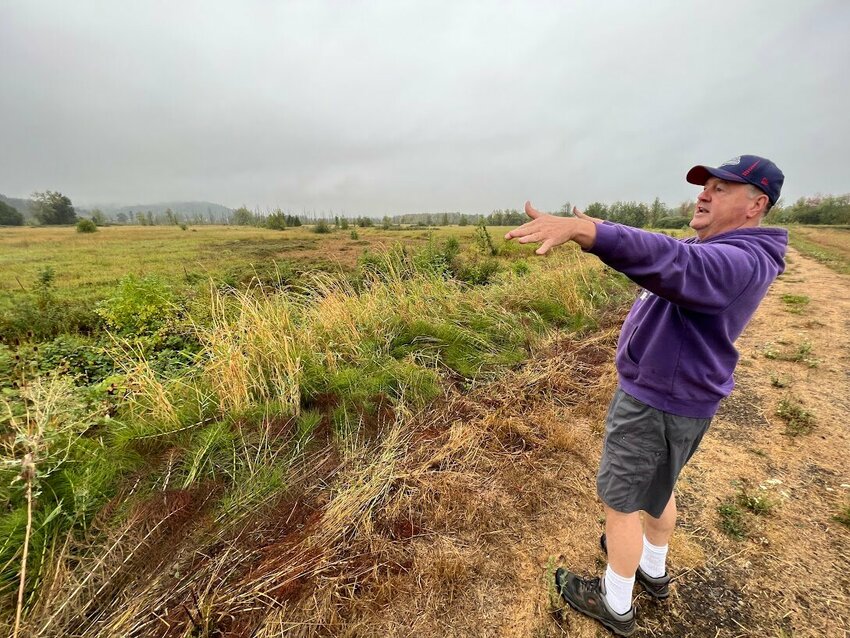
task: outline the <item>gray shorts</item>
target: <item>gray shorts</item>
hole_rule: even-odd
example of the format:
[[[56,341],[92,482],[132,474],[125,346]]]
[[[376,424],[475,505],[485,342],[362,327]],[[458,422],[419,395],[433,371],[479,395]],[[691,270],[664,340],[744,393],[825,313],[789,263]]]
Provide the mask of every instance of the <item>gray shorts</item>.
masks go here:
[[[680,472],[696,450],[712,419],[698,419],[674,415],[652,408],[624,392],[618,387],[611,402],[606,419],[604,446],[597,479],[597,491],[601,500],[615,511],[627,513],[643,510],[653,517],[659,517],[668,503]]]

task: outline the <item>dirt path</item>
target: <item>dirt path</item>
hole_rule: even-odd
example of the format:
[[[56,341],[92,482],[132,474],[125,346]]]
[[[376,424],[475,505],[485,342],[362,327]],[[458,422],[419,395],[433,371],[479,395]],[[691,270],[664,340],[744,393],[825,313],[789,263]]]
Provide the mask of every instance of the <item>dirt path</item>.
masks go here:
[[[681,524],[671,543],[670,570],[676,580],[670,599],[663,604],[638,596],[640,636],[850,636],[850,530],[833,519],[850,501],[850,294],[850,280],[792,251],[787,272],[776,283],[738,344],[742,355],[734,394],[724,402],[700,450],[682,476],[677,490]],[[421,461],[408,501],[397,503],[400,510],[417,513],[404,524],[415,530],[403,551],[413,565],[391,577],[392,596],[376,599],[364,591],[360,602],[378,606],[380,613],[351,635],[442,636],[604,636],[601,626],[570,611],[559,610],[548,585],[555,566],[562,564],[582,573],[600,573],[605,563],[596,541],[602,529],[602,510],[595,494],[595,477],[601,446],[601,423],[616,380],[612,360],[619,325],[615,322],[593,341],[561,341],[517,374],[449,402],[449,407],[434,416],[433,460]],[[800,423],[794,436],[777,412],[781,405],[802,408],[814,423]]]

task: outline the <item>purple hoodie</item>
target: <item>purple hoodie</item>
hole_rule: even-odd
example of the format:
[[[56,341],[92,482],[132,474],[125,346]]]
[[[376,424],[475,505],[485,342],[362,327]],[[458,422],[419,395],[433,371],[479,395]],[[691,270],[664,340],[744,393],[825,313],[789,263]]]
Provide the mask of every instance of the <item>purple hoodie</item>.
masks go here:
[[[733,345],[754,313],[771,283],[784,269],[788,233],[780,228],[743,228],[720,234],[700,242],[696,237],[681,240],[609,222],[598,224],[595,243],[588,251],[644,288],[626,318],[618,343],[616,359],[620,385],[624,391],[654,408],[678,415],[696,418],[710,418],[715,414],[720,400],[731,392],[734,385],[732,374],[740,355]]]

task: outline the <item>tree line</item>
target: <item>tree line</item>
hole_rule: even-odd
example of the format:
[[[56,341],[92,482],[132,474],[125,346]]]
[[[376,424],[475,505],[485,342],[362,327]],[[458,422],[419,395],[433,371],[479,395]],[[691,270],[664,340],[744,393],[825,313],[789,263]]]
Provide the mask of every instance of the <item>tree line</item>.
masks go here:
[[[351,225],[359,227],[380,226],[385,229],[399,228],[403,226],[465,226],[469,225],[518,226],[529,220],[524,213],[516,208],[496,209],[487,215],[456,212],[445,212],[441,214],[413,213],[384,217],[380,220],[367,216],[348,217],[344,216],[319,217],[286,213],[279,209],[267,214],[251,211],[243,206],[233,211],[227,220],[222,220],[211,215],[209,222],[198,214],[187,217],[168,209],[162,214],[145,211],[120,212],[111,219],[98,209],[87,212],[87,216],[97,227],[112,223],[149,226],[218,223],[260,227],[281,230],[306,224],[319,224],[345,229]],[[669,229],[686,227],[690,221],[694,204],[691,200],[672,208],[657,198],[650,204],[635,201],[610,203],[592,202],[584,210],[590,216],[636,227]],[[792,205],[784,206],[781,200],[771,210],[769,218],[773,223],[788,224],[822,224],[837,225],[850,224],[850,194],[800,198]],[[48,191],[33,193],[29,211],[39,225],[62,225],[75,224],[80,219],[69,198],[60,192]],[[16,226],[26,223],[26,217],[14,207],[0,200],[0,225]],[[572,205],[568,201],[554,214],[565,216],[571,214]]]

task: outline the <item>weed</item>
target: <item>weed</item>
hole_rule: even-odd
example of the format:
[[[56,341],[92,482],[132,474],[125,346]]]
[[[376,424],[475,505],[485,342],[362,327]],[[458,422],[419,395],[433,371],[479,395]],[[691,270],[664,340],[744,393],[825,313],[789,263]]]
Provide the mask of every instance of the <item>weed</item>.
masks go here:
[[[736,540],[741,540],[747,537],[747,530],[744,518],[744,514],[737,502],[737,499],[727,499],[717,507],[717,511],[720,517],[719,527],[728,536]]]
[[[498,255],[498,250],[494,244],[482,218],[475,231],[474,242],[477,249],[482,255],[494,257]]]
[[[757,515],[767,515],[771,514],[776,505],[774,501],[765,494],[755,493],[750,493],[746,488],[742,486],[736,498],[736,504]]]
[[[770,376],[771,382],[772,387],[779,388],[785,388],[792,384],[793,378],[789,375],[783,375],[773,372],[772,372]]]
[[[795,314],[801,314],[806,309],[811,299],[805,295],[783,294],[780,299],[786,304],[785,310]]]
[[[817,368],[820,362],[817,358],[812,356],[812,344],[807,341],[803,341],[795,348],[787,348],[779,349],[772,343],[765,344],[762,351],[764,357],[771,360],[779,360],[783,361],[803,363],[812,368]],[[793,345],[786,342],[777,342],[784,346]]]
[[[785,396],[779,403],[776,414],[786,422],[785,434],[795,436],[809,433],[815,426],[815,420],[812,414],[804,409],[800,401],[790,396]]]
[[[847,502],[840,508],[838,513],[832,519],[849,528],[850,528],[850,502]]]

